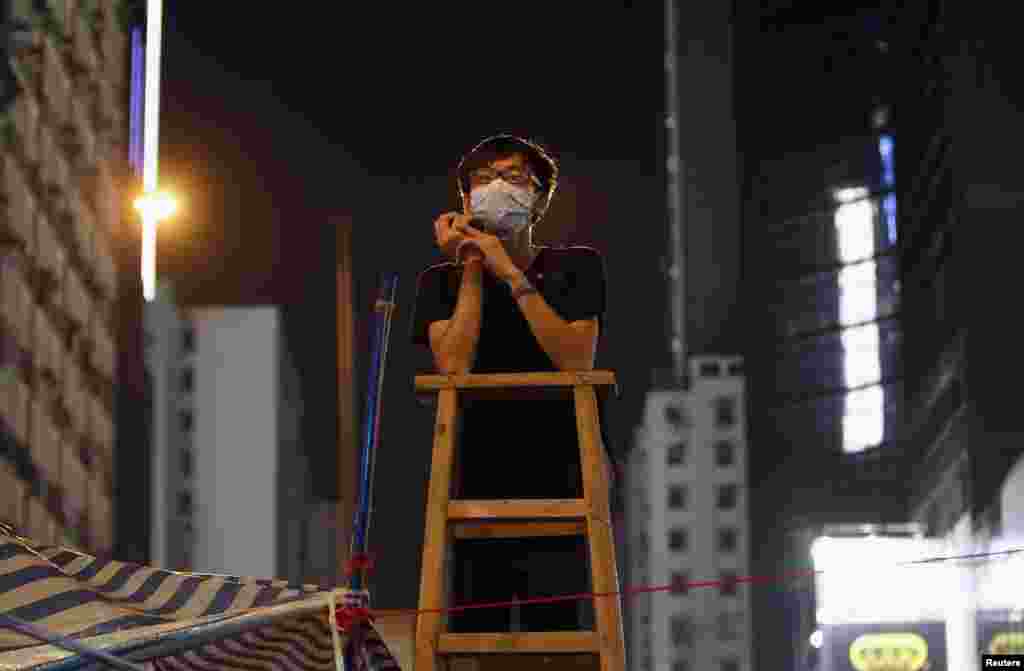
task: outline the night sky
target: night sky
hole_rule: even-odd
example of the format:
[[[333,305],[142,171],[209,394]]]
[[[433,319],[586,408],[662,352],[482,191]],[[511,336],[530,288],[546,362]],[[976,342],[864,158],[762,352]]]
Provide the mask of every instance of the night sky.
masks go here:
[[[386,374],[372,539],[381,554],[374,600],[382,608],[414,605],[418,586],[419,549],[432,427],[430,412],[415,405],[411,377],[430,360],[408,343],[408,320],[418,272],[441,259],[433,243],[432,220],[458,205],[453,170],[460,156],[483,136],[510,130],[548,143],[560,160],[563,178],[550,213],[534,234],[541,244],[591,244],[605,255],[608,284],[608,323],[597,367],[617,370],[623,393],[609,417],[615,450],[624,451],[639,413],[652,367],[667,367],[663,287],[659,269],[666,242],[662,160],[663,32],[660,3],[589,3],[587,13],[554,11],[539,3],[457,10],[432,2],[426,12],[412,4],[368,6],[296,4],[289,10],[217,13],[204,3],[170,3],[165,44],[161,142],[161,183],[184,198],[183,214],[161,234],[161,275],[174,281],[183,304],[275,303],[284,306],[291,346],[303,375],[305,399],[304,442],[326,479],[310,484],[319,493],[332,494],[335,409],[334,273],[332,220],[353,222],[358,309],[364,318],[380,271],[400,272],[399,302]],[[361,323],[359,349],[368,350],[365,318]]]

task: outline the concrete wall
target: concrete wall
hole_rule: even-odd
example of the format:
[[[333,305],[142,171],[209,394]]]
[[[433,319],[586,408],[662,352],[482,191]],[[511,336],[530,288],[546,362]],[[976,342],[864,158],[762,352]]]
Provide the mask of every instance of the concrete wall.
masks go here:
[[[196,374],[196,407],[201,409],[196,418],[196,537],[194,570],[271,577],[276,574],[277,533],[278,513],[277,508],[279,356],[278,348],[280,325],[277,312],[273,308],[196,310],[194,314],[197,337]]]

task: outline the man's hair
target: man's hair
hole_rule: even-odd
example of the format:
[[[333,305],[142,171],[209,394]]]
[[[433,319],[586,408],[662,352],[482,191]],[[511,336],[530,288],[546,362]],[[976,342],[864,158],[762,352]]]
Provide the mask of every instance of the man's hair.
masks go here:
[[[466,157],[460,177],[463,190],[468,193],[470,189],[469,177],[472,172],[480,168],[486,167],[495,161],[506,158],[517,154],[523,156],[531,172],[541,181],[542,189],[546,189],[545,176],[545,166],[539,164],[539,159],[533,155],[526,146],[510,138],[501,138],[482,147]]]
[[[515,154],[523,155],[532,173],[539,181],[541,197],[536,207],[532,223],[539,221],[546,212],[557,187],[558,175],[557,163],[546,149],[532,141],[521,139],[511,135],[499,135],[487,139],[479,144],[460,162],[457,173],[460,196],[470,193],[469,175],[472,171],[489,165],[496,160],[503,159]]]

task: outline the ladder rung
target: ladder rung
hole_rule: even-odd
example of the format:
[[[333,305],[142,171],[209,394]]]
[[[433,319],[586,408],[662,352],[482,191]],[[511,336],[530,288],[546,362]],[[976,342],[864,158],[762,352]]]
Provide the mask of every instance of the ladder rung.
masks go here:
[[[610,390],[618,398],[618,389],[614,372],[598,370],[594,371],[574,371],[527,373],[469,374],[461,375],[415,375],[415,388],[417,395],[432,394],[445,389],[457,389],[462,397],[486,399],[524,399],[571,398],[574,386],[592,386],[597,394],[603,398]]]
[[[453,524],[453,536],[458,539],[517,538],[550,537],[555,536],[580,536],[586,534],[586,523],[581,520],[567,520],[563,521],[492,522],[462,522]]]
[[[599,653],[598,637],[595,632],[589,631],[574,632],[489,633],[454,634],[446,633],[440,634],[437,650],[439,654],[483,653]]]
[[[448,507],[448,517],[449,521],[500,519],[516,519],[585,518],[587,511],[584,499],[520,499],[518,500],[466,500],[450,501]]]

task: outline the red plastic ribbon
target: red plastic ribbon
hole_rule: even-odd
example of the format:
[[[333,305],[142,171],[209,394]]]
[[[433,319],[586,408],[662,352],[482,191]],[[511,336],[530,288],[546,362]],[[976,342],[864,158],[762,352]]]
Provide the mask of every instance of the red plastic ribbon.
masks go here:
[[[368,571],[372,571],[374,567],[374,560],[371,555],[359,553],[354,555],[346,564],[346,575],[349,576],[353,575],[358,570],[365,569]]]
[[[344,606],[336,610],[335,624],[339,630],[344,633],[348,633],[356,624],[369,622],[373,622],[375,619],[372,613],[367,608],[361,607]]]

